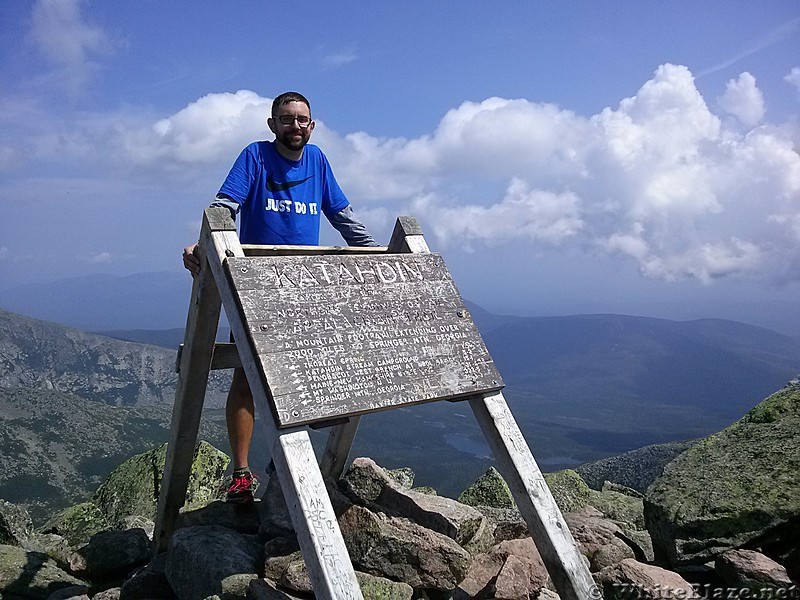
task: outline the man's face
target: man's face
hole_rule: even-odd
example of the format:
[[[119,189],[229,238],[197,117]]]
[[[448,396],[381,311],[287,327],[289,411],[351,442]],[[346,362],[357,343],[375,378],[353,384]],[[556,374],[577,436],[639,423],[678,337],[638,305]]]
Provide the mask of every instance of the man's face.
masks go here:
[[[310,119],[310,109],[304,102],[292,101],[279,107],[278,112],[268,120],[268,125],[276,137],[276,141],[290,151],[295,152],[300,152],[308,142],[315,125]],[[290,124],[283,124],[279,118],[295,117]],[[307,127],[301,127],[297,118],[304,119],[309,119]]]

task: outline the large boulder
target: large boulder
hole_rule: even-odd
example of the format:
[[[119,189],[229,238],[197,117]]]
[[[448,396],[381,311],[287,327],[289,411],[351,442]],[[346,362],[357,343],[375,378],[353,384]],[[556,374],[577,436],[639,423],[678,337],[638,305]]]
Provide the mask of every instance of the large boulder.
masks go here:
[[[682,454],[666,467],[664,474],[653,483],[646,495],[644,508],[647,527],[651,534],[657,558],[676,568],[705,563],[728,550],[756,543],[770,556],[770,548],[798,547],[800,540],[800,442],[800,382],[794,381],[785,388],[769,397],[736,423],[719,433],[704,439]]]
[[[88,588],[85,583],[60,568],[50,557],[43,553],[28,551],[15,546],[5,545],[0,545],[0,598],[15,598],[44,599],[64,588],[78,587],[85,592]]]
[[[607,567],[595,575],[595,579],[602,590],[605,600],[626,600],[632,598],[636,598],[644,600],[656,600],[677,598],[696,599],[701,598],[692,585],[676,573],[656,566],[640,563],[632,559],[626,559],[615,565]]]
[[[251,580],[258,578],[263,571],[263,547],[255,536],[242,534],[222,526],[197,526],[179,529],[171,537],[168,546],[165,573],[171,588],[180,599],[206,598],[213,595],[225,597],[245,597]]]
[[[470,554],[449,537],[418,525],[407,519],[376,514],[358,505],[354,505],[339,518],[339,525],[353,565],[360,570],[378,576],[406,583],[415,588],[425,588],[439,590],[453,590],[466,574],[471,560]]]
[[[92,497],[92,501],[100,510],[112,526],[129,516],[134,515],[155,519],[160,488],[166,457],[167,443],[156,448],[130,458],[113,471]],[[196,446],[192,463],[186,498],[187,508],[204,505],[221,496],[220,485],[230,458],[206,442],[201,441]]]
[[[462,492],[458,497],[458,501],[464,504],[475,507],[483,506],[500,509],[511,509],[517,507],[508,485],[501,475],[494,467],[490,467],[478,480]]]
[[[450,537],[459,544],[473,551],[482,550],[492,546],[493,540],[486,517],[479,511],[472,507],[446,497],[421,493],[408,488],[400,487],[388,473],[369,458],[356,458],[340,483],[350,499],[369,508],[374,512],[380,511],[392,516],[408,518],[419,525]]]
[[[101,510],[93,502],[85,502],[65,508],[53,515],[38,531],[43,534],[53,534],[63,537],[71,546],[76,548],[87,543],[92,536],[109,528],[109,524]]]
[[[747,590],[755,594],[771,591],[777,594],[778,590],[788,590],[793,584],[784,567],[775,561],[757,551],[741,549],[728,551],[719,556],[715,562],[715,571],[729,587]]]

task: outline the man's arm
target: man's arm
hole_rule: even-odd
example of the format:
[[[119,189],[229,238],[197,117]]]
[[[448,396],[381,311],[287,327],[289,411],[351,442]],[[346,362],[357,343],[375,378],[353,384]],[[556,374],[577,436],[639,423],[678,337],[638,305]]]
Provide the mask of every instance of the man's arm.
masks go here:
[[[184,267],[191,272],[192,276],[199,274],[201,265],[198,257],[196,253],[197,244],[195,243],[184,248],[182,255]],[[235,221],[240,205],[224,194],[218,194],[209,207],[224,207],[229,209],[231,213],[231,218]]]
[[[351,207],[349,205],[328,219],[331,224],[342,236],[349,246],[378,246],[371,234],[367,230],[365,226],[356,218]]]

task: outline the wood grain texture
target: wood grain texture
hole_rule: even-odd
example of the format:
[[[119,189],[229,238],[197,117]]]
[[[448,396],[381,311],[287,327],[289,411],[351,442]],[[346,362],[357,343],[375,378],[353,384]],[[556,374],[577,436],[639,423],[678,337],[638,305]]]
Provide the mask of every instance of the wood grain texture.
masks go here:
[[[238,297],[248,331],[273,398],[279,426],[291,426],[398,406],[496,391],[504,385],[440,255],[427,253],[344,256],[230,258],[227,262],[229,276]]]
[[[159,493],[157,514],[153,540],[153,549],[156,554],[165,550],[167,542],[173,531],[178,512],[184,503],[201,417],[221,308],[220,295],[203,248],[201,248],[201,272],[194,278],[180,362],[164,473]],[[204,222],[204,228],[208,230],[208,224]]]

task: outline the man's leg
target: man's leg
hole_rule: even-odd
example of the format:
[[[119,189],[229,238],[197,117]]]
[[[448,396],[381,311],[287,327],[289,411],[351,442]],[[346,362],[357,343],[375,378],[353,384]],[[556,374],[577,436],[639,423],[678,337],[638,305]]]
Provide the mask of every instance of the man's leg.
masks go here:
[[[235,368],[232,382],[227,399],[226,410],[226,418],[228,433],[232,454],[234,470],[248,469],[248,456],[254,428],[254,405],[252,395],[243,369]]]
[[[226,405],[226,417],[229,439],[232,453],[234,469],[231,481],[226,491],[227,501],[249,503],[253,501],[253,493],[258,487],[258,482],[249,470],[248,462],[249,452],[254,426],[254,405],[252,395],[243,369],[236,368],[234,374]]]

